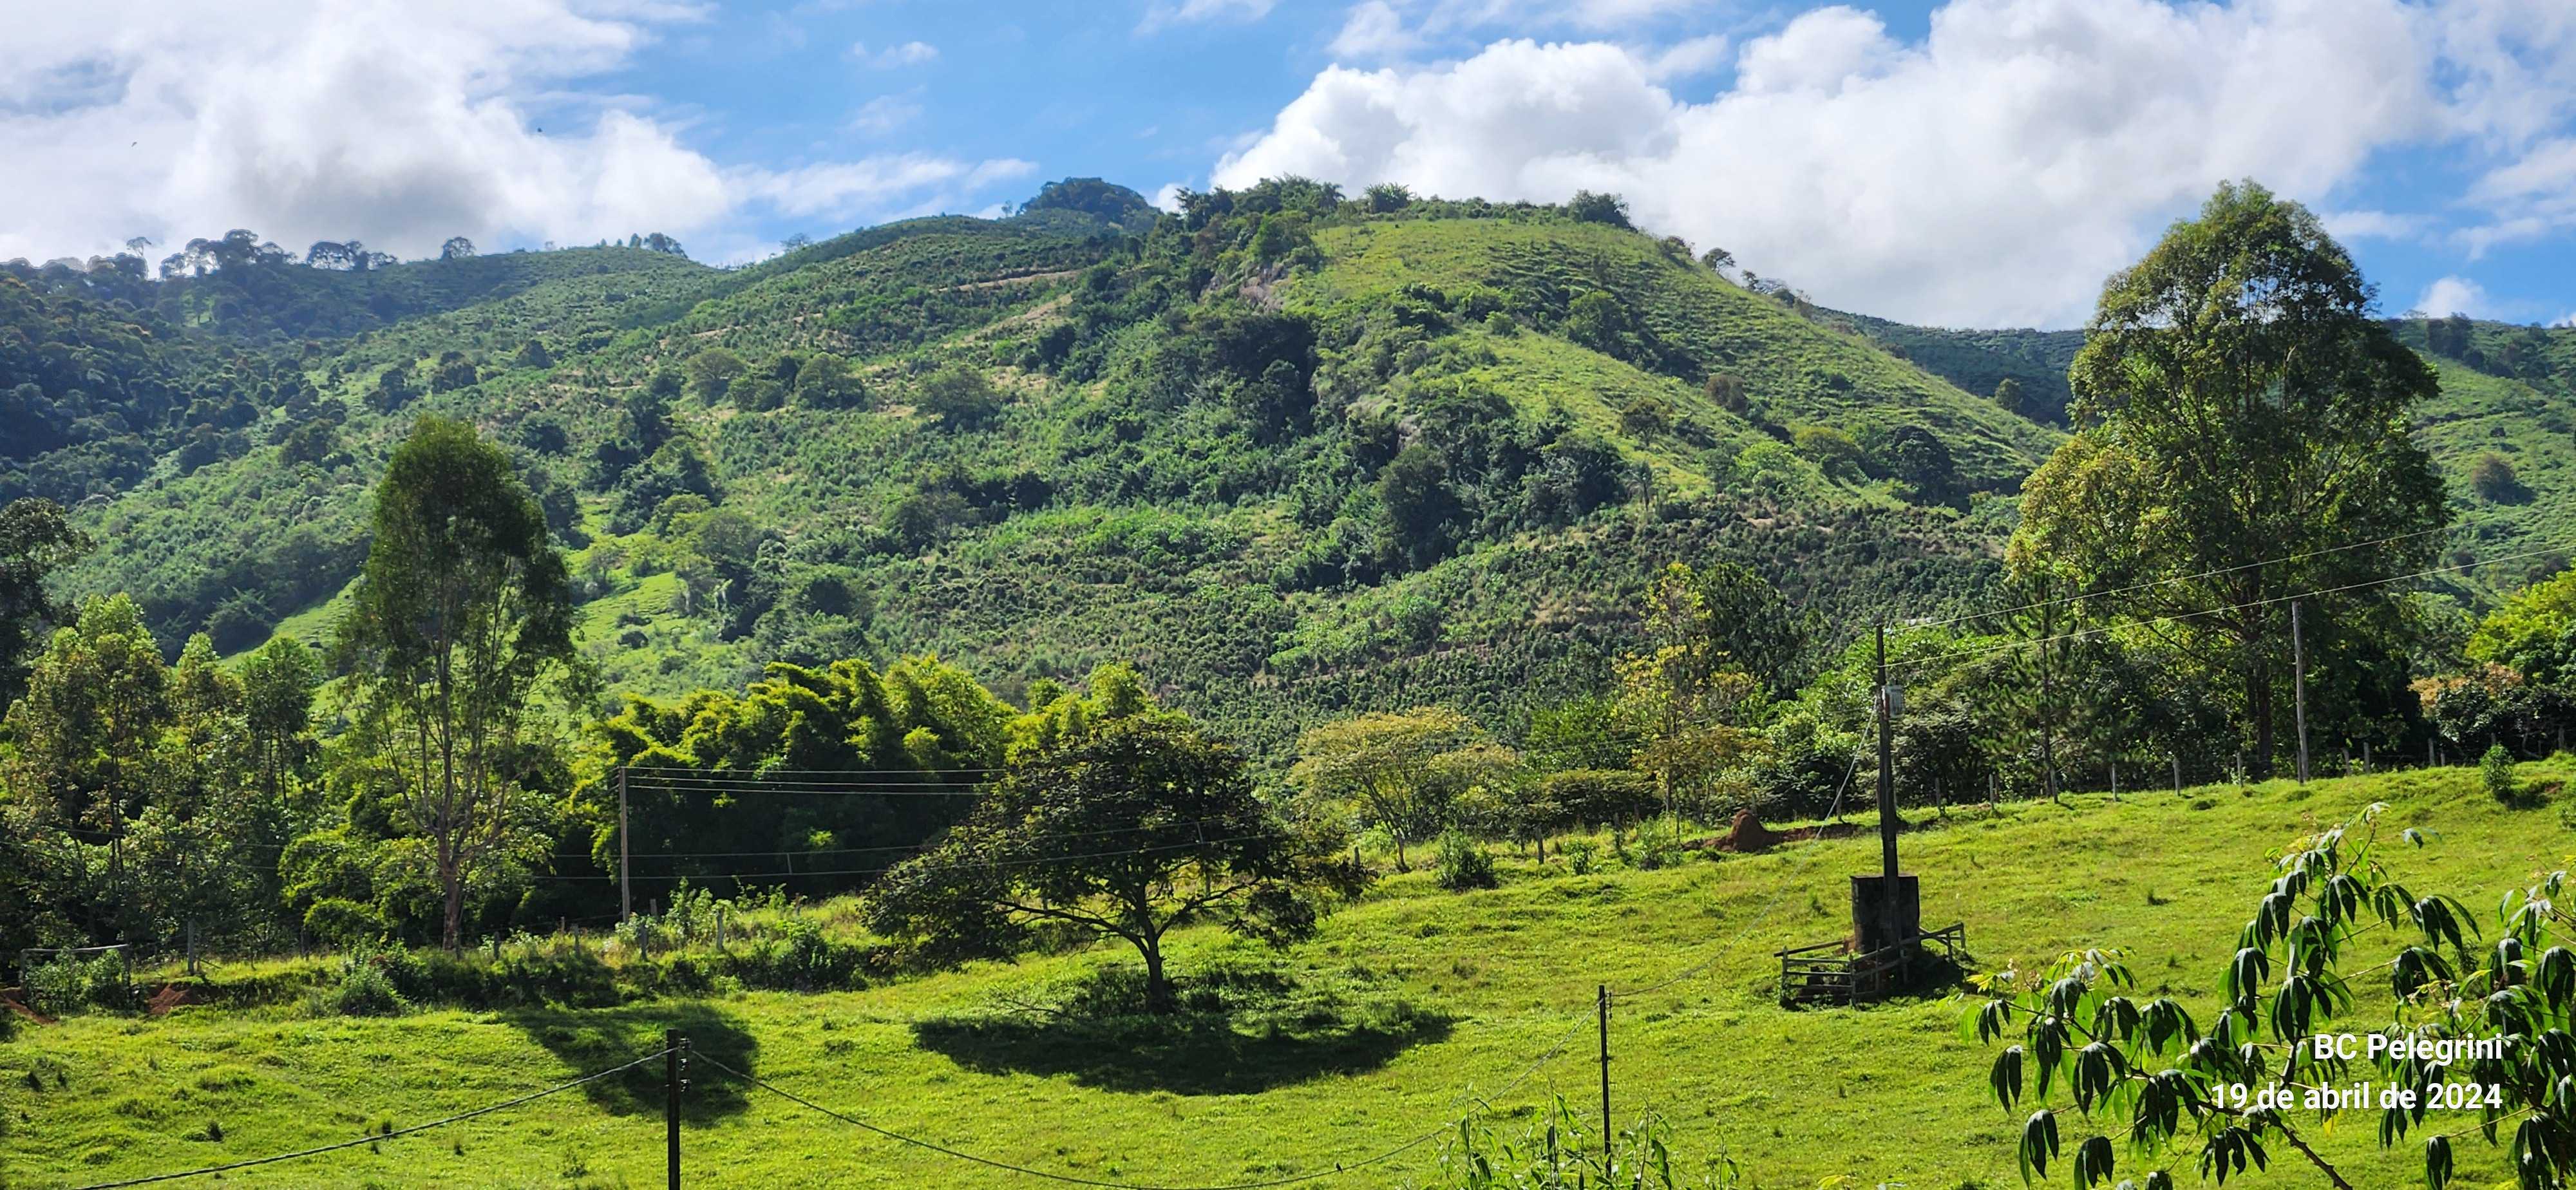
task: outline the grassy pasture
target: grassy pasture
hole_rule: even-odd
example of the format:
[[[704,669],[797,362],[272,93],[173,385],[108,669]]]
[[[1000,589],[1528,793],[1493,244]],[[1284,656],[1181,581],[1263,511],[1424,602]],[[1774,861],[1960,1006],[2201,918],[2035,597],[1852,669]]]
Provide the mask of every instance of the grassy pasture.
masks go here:
[[[1103,1180],[1199,1185],[1284,1176],[1361,1158],[1433,1128],[1567,1042],[1492,1108],[1512,1117],[1559,1093],[1589,1115],[1596,1091],[1589,1012],[1596,984],[1635,988],[1710,959],[1706,973],[1616,1004],[1611,1040],[1617,1113],[1663,1112],[1690,1163],[1727,1152],[1762,1186],[2012,1186],[2014,1124],[1982,1092],[1991,1050],[1957,1038],[1958,1004],[1938,999],[1790,1013],[1771,1003],[1777,947],[1831,938],[1843,929],[1846,875],[1875,866],[1873,838],[1792,843],[1769,854],[1580,875],[1510,857],[1498,890],[1447,894],[1422,872],[1391,878],[1312,941],[1276,958],[1209,930],[1178,948],[1183,971],[1229,970],[1259,989],[1260,1011],[1162,1024],[1075,1020],[1027,1007],[1057,1002],[1125,957],[1104,947],[818,995],[754,992],[590,1010],[419,1011],[391,1020],[315,1019],[258,985],[294,983],[293,963],[222,967],[214,991],[268,1003],[189,1005],[162,1019],[85,1014],[0,1045],[0,1185],[15,1190],[83,1185],[320,1144],[498,1101],[651,1051],[673,1025],[724,1062],[886,1127],[1017,1163]],[[2304,792],[2285,782],[1954,811],[1904,839],[1909,868],[1923,877],[1927,922],[1963,920],[1979,967],[2029,966],[2071,946],[2128,946],[2145,994],[2177,994],[2204,1023],[2214,1012],[2219,968],[2285,844],[2379,800],[2391,805],[2384,832],[2418,825],[2435,841],[2395,860],[2416,892],[2448,891],[2488,914],[2502,890],[2567,861],[2568,833],[2556,811],[2503,811],[2465,768],[2324,781]],[[619,1186],[660,1184],[659,1066],[446,1129],[226,1176],[226,1186]],[[865,1134],[701,1067],[692,1082],[685,1148],[692,1186],[1037,1185]],[[2372,1118],[2302,1128],[2360,1186],[2396,1187],[2416,1181],[2413,1146],[2379,1152]],[[1437,1181],[1438,1147],[1431,1143],[1323,1185],[1416,1186]],[[2498,1153],[2472,1140],[2461,1150],[2464,1185],[2504,1176]],[[2276,1165],[2248,1186],[2318,1185],[2304,1167]],[[2568,778],[2565,759],[2525,767],[2526,778]],[[2385,1001],[2365,988],[2355,1026]]]

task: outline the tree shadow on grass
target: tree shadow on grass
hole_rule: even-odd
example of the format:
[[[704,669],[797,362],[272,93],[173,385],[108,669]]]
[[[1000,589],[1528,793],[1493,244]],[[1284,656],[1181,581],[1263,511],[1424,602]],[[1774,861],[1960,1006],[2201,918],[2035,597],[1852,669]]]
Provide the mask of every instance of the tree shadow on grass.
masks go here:
[[[611,1008],[524,1008],[502,1013],[504,1019],[567,1064],[585,1073],[613,1067],[663,1049],[668,1028],[682,1031],[691,1050],[746,1074],[757,1074],[757,1041],[730,1015],[706,1003],[658,1001]],[[666,1106],[665,1063],[659,1059],[584,1085],[582,1091],[595,1106],[616,1115],[661,1114]],[[689,1062],[683,1074],[682,1119],[700,1123],[745,1110],[749,1087],[743,1080],[703,1060]]]
[[[1141,971],[1112,966],[1058,990],[1053,1003],[1006,1002],[994,1012],[922,1020],[912,1027],[918,1044],[977,1072],[1069,1075],[1082,1085],[1123,1092],[1165,1091],[1187,1095],[1256,1093],[1325,1076],[1363,1072],[1382,1066],[1413,1045],[1444,1040],[1453,1018],[1332,976],[1296,975],[1270,969],[1213,971],[1181,981],[1182,1010],[1162,1017],[1143,1013]]]

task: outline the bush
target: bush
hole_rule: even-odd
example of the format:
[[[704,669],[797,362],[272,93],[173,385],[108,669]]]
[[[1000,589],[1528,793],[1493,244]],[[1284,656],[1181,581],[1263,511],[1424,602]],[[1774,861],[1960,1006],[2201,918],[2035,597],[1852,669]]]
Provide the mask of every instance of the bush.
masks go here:
[[[1551,774],[1543,779],[1525,809],[1535,830],[1560,830],[1575,827],[1629,822],[1654,814],[1660,806],[1653,781],[1645,775],[1624,769],[1580,769]]]
[[[797,920],[786,923],[782,938],[765,941],[738,954],[728,954],[717,961],[722,974],[731,975],[747,987],[774,990],[811,991],[853,989],[863,985],[860,970],[867,953],[863,947],[829,940],[814,921]]]
[[[1560,844],[1560,853],[1567,861],[1572,874],[1580,876],[1593,874],[1600,870],[1599,846],[1589,839],[1572,839]]]
[[[124,959],[114,951],[102,951],[85,959],[76,954],[64,953],[28,971],[25,990],[30,1008],[51,1015],[63,1015],[90,1007],[117,1010],[133,1007],[137,999],[128,981]]]
[[[2521,808],[2527,803],[2515,774],[2515,762],[2511,754],[2502,744],[2491,745],[2480,761],[2480,773],[2486,791],[2499,803],[2510,808]]]
[[[1464,831],[1452,830],[1440,836],[1437,854],[1437,882],[1442,888],[1452,891],[1497,887],[1499,883],[1491,855]]]
[[[405,975],[417,980],[421,971],[418,962],[403,948],[361,945],[344,955],[337,981],[317,995],[314,1006],[318,1014],[360,1017],[398,1016],[409,1009],[410,1001],[400,988],[400,981]]]
[[[1621,228],[1632,227],[1627,201],[1619,195],[1580,190],[1567,205],[1568,212],[1578,221],[1604,224]]]
[[[2471,472],[2471,486],[2482,497],[2494,503],[2522,503],[2529,495],[2508,459],[2499,453],[2490,451],[2482,454],[2473,464]]]
[[[359,946],[382,936],[391,930],[391,924],[375,907],[343,898],[322,898],[309,907],[304,916],[305,929],[313,937],[329,945],[344,948]]]

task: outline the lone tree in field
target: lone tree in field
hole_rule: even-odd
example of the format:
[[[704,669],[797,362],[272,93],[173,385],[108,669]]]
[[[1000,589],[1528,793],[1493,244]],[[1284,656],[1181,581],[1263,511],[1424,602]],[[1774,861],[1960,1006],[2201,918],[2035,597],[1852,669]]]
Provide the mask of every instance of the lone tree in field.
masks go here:
[[[517,781],[522,727],[540,684],[573,661],[570,584],[564,563],[550,543],[542,510],[514,475],[508,456],[464,423],[425,416],[393,455],[375,496],[369,552],[339,632],[361,730],[398,774],[407,825],[422,841],[443,899],[442,942],[451,951],[459,946],[468,887],[492,877],[523,831],[526,798]]]
[[[2408,408],[2438,391],[2434,373],[2370,313],[2375,291],[2309,211],[2249,183],[2222,185],[2194,220],[2178,222],[2139,264],[2109,279],[2070,374],[2077,430],[2026,483],[2022,525],[2008,551],[2008,564],[2024,583],[2095,595],[2085,609],[2108,621],[2133,623],[2196,659],[2238,692],[2258,775],[2270,772],[2289,665],[2286,594],[2341,588],[2425,568],[2448,517],[2442,480],[2408,431]],[[2364,586],[2310,603],[2308,625],[2353,639],[2393,632],[2406,593],[2397,586]]]
[[[1987,1074],[1988,1089],[2008,1113],[2029,1099],[2036,1108],[2022,1123],[2018,1157],[2026,1180],[2064,1157],[2078,1188],[2116,1183],[2171,1190],[2177,1158],[2217,1182],[2274,1164],[2307,1168],[2318,1182],[2346,1190],[2356,1185],[2311,1144],[2333,1122],[2317,1092],[2362,1082],[2412,1093],[2412,1104],[2379,1100],[2335,1110],[2388,1148],[2419,1132],[2425,1186],[2442,1190],[2454,1180],[2454,1140],[2481,1132],[2491,1144],[2510,1131],[2511,1163],[2522,1190],[2555,1190],[2576,1180],[2576,954],[2562,941],[2576,920],[2559,907],[2569,876],[2557,870],[2502,898],[2492,944],[2482,937],[2475,914],[2453,897],[2410,892],[2382,856],[2375,805],[2355,821],[2302,840],[2285,852],[2218,979],[2221,1007],[2202,1018],[2171,996],[2135,1002],[2133,978],[2120,951],[2074,952],[2025,977],[2010,972],[1972,977],[1983,999],[1961,1024],[1984,1042],[2012,1039]],[[2501,1056],[2390,1051],[2353,1057],[2317,1053],[2307,1041],[2320,1032],[2426,1043],[2507,1036]],[[2365,977],[2391,996],[2370,1020],[2352,1019]],[[2285,1088],[2295,1099],[2288,1111],[2257,1101],[2264,1087]],[[2145,1174],[2119,1182],[2123,1149]],[[2422,846],[2425,836],[2409,828],[2400,837]]]
[[[891,870],[865,904],[868,927],[943,960],[1015,952],[1029,945],[1031,925],[1057,923],[1133,945],[1145,963],[1145,1009],[1166,1014],[1178,1006],[1162,945],[1169,931],[1200,920],[1221,920],[1235,931],[1278,944],[1312,935],[1324,897],[1356,894],[1365,876],[1340,856],[1339,836],[1299,832],[1279,820],[1257,795],[1238,751],[1207,739],[1178,715],[1146,714],[1124,717],[1018,760],[936,848]]]

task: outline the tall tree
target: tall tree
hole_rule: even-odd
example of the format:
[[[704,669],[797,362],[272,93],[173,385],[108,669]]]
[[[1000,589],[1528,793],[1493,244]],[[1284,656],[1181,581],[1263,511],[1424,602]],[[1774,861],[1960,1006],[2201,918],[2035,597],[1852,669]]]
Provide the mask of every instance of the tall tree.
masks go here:
[[[3,785],[32,811],[31,825],[50,837],[58,830],[76,852],[82,839],[106,847],[106,887],[62,892],[79,906],[91,937],[119,937],[129,923],[124,842],[133,819],[149,802],[154,785],[158,744],[172,717],[169,671],[136,603],[121,594],[87,601],[74,625],[57,631],[33,667],[25,695],[9,709],[6,723],[16,747],[6,754]],[[86,879],[88,860],[76,864]]]
[[[443,898],[442,943],[453,951],[460,943],[468,887],[490,877],[511,848],[522,795],[513,768],[530,706],[542,681],[573,660],[570,583],[539,506],[518,480],[507,454],[461,422],[425,416],[393,454],[374,498],[370,549],[339,631],[360,724],[399,773],[408,825],[427,844],[428,861]]]
[[[1054,922],[1135,946],[1146,967],[1145,1008],[1162,1014],[1178,1007],[1162,946],[1170,929],[1216,917],[1238,932],[1278,944],[1311,935],[1325,896],[1357,892],[1364,874],[1338,858],[1337,838],[1299,832],[1280,822],[1258,795],[1238,751],[1206,738],[1177,715],[1139,713],[1023,758],[932,851],[893,869],[867,902],[868,925],[883,934],[917,941],[946,958],[1009,951],[1025,944],[1027,925]]]
[[[1708,585],[1687,564],[1671,563],[1650,583],[1645,610],[1648,649],[1624,655],[1614,666],[1619,681],[1614,714],[1641,741],[1633,759],[1637,768],[1655,775],[1667,812],[1678,810],[1680,791],[1696,786],[1728,762],[1746,754],[1757,744],[1757,736],[1729,722],[1760,695],[1760,683],[1745,671],[1737,651],[1762,652],[1767,662],[1780,646],[1766,640],[1772,628],[1722,619],[1711,606],[1710,593],[1721,595],[1726,609],[1737,614],[1760,608],[1757,576],[1727,570],[1713,571]],[[1740,638],[1754,642],[1750,648],[1733,643]]]
[[[1480,778],[1518,760],[1487,748],[1483,730],[1460,713],[1443,707],[1421,707],[1408,711],[1369,714],[1312,728],[1301,736],[1293,778],[1312,802],[1346,811],[1350,818],[1385,832],[1396,847],[1398,870],[1409,870],[1406,847],[1450,826],[1454,804]]]
[[[91,549],[91,540],[69,524],[60,505],[43,498],[21,498],[0,508],[0,712],[5,712],[25,684],[27,675],[22,659],[43,626],[65,618],[63,608],[50,597],[44,585],[50,575]]]
[[[273,804],[284,798],[290,776],[299,771],[311,754],[310,719],[321,671],[311,648],[293,637],[278,636],[271,639],[242,663],[240,675],[244,691],[244,710],[255,774],[265,797]]]
[[[2309,211],[2248,183],[2222,185],[2193,220],[2178,222],[2140,263],[2109,280],[2070,375],[2078,430],[2026,484],[2022,521],[2007,560],[2026,579],[2048,570],[2110,620],[2132,622],[2236,685],[2258,772],[2270,771],[2288,650],[2286,595],[2344,587],[2423,568],[2448,517],[2440,478],[2407,431],[2408,407],[2438,391],[2435,374],[2370,314],[2375,291]],[[2309,618],[2355,628],[2400,615],[2401,589],[2381,585],[2314,599]]]

